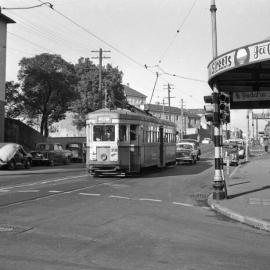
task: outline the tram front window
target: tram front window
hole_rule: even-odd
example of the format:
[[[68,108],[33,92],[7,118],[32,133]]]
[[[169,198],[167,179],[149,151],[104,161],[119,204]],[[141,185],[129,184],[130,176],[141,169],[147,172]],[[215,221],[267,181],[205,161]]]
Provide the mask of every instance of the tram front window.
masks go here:
[[[113,125],[95,125],[93,128],[93,137],[94,141],[114,141],[115,139],[115,126]]]

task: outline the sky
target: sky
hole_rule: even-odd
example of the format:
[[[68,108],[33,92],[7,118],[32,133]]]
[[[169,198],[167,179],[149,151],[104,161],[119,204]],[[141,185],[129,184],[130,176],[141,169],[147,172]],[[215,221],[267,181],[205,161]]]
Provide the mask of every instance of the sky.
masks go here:
[[[17,24],[8,24],[6,80],[17,81],[18,63],[24,57],[31,57],[45,52],[49,53],[60,54],[65,60],[75,64],[80,57],[95,57],[99,54],[91,51],[97,51],[101,48],[107,52],[103,55],[110,58],[103,60],[103,64],[110,63],[120,69],[123,73],[123,83],[128,84],[134,89],[147,95],[147,103],[150,100],[155,83],[157,71],[159,75],[151,103],[160,102],[168,102],[167,84],[171,84],[171,105],[179,107],[183,98],[184,108],[203,108],[204,104],[203,96],[211,94],[211,89],[208,85],[207,66],[213,58],[210,8],[211,0],[51,0],[54,10],[45,5],[29,9],[7,9],[39,6],[43,1],[36,0],[0,0],[0,5],[3,13],[13,19]],[[217,14],[217,33],[218,55],[239,47],[263,40],[270,36],[269,23],[270,2],[266,0],[216,0]],[[245,132],[247,127],[246,110],[231,110],[231,128],[240,128]],[[259,120],[259,130],[263,129],[266,120]],[[98,59],[91,60],[98,65]]]

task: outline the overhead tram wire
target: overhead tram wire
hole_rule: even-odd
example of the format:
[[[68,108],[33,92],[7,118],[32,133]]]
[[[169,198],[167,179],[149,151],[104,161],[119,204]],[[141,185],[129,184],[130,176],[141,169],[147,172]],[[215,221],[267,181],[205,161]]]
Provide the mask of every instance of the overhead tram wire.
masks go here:
[[[163,61],[163,60],[165,56],[175,41],[178,34],[179,34],[181,29],[190,15],[195,5],[198,0],[194,0],[194,1],[189,11],[185,17],[183,21],[179,27],[178,28],[176,32],[171,41],[167,47],[164,51],[159,61],[157,62],[160,63]]]
[[[75,21],[62,13],[54,8],[52,4],[51,6],[48,7],[50,8],[55,12],[70,22],[75,25],[82,30],[90,35],[103,43],[120,54],[121,55],[127,58],[132,62],[141,67],[144,68],[144,65],[140,63],[122,51],[114,46],[115,45],[112,45],[108,42],[98,36],[90,31],[86,28]],[[44,3],[43,1],[39,0],[38,0],[39,2]]]
[[[48,28],[50,29],[43,28],[44,31],[27,19],[23,17],[20,17],[12,12],[12,13],[15,18],[28,33],[35,33],[33,34],[38,35],[42,38],[63,46],[64,46],[74,51],[89,52],[88,48],[84,47],[79,44],[75,43],[74,40],[68,40],[65,36],[58,33],[57,32],[53,33],[53,29]],[[73,42],[74,46],[73,46],[69,43]]]
[[[1,12],[1,9],[6,10],[22,10],[31,9],[43,6],[44,5],[51,7],[52,7],[52,4],[48,2],[42,2],[42,4],[33,6],[25,7],[18,7],[8,8],[4,7],[0,8],[0,10]]]

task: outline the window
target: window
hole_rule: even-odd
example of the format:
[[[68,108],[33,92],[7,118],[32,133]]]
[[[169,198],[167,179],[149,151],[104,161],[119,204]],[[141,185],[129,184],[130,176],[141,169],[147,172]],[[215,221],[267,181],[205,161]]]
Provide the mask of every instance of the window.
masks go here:
[[[138,139],[137,138],[137,133],[136,135],[137,126],[135,125],[130,125],[130,141]]]
[[[124,142],[128,141],[127,140],[127,126],[125,125],[119,125],[119,141]]]
[[[95,125],[93,128],[93,135],[94,141],[114,141],[115,139],[115,126],[113,125]]]

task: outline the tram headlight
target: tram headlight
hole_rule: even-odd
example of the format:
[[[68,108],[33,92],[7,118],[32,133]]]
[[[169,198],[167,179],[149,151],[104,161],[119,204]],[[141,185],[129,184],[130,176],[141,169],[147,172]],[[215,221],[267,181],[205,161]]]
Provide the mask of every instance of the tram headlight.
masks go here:
[[[113,161],[118,161],[118,148],[111,148],[110,156],[110,160]]]

